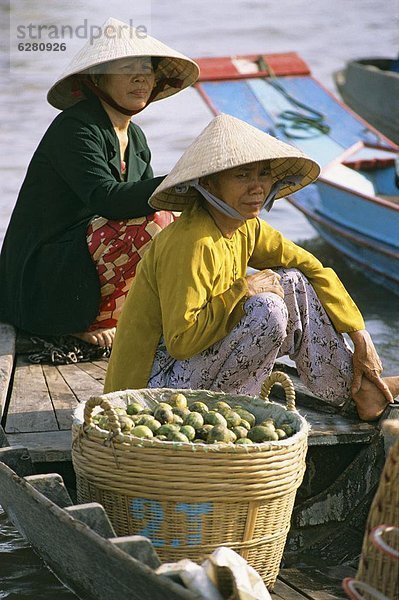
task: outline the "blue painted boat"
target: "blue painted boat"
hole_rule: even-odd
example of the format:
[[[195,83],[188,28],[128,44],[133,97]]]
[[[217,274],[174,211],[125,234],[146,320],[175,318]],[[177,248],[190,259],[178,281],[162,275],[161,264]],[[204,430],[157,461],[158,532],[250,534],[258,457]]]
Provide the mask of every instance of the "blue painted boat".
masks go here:
[[[308,67],[295,53],[282,54],[198,59],[201,69],[201,78],[196,87],[214,114],[221,112],[233,115],[285,141],[295,145],[318,161],[322,169],[319,181],[287,199],[302,212],[324,239],[344,254],[348,259],[361,268],[366,276],[399,295],[399,183],[394,164],[399,148],[381,133],[342,103],[312,77]]]

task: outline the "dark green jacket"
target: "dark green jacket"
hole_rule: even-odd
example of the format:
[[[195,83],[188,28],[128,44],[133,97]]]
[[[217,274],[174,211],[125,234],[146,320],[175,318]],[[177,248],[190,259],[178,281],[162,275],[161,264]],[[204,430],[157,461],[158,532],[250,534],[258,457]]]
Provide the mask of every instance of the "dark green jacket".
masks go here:
[[[89,221],[96,215],[118,220],[148,215],[155,211],[148,205],[148,199],[163,178],[154,178],[150,164],[150,152],[144,135],[140,128],[132,123],[129,128],[128,170],[126,183],[121,180],[119,143],[111,122],[96,97],[92,97],[62,112],[51,124],[40,143],[31,161],[7,230],[0,258],[0,319],[32,333],[54,335],[84,331],[93,321],[98,313],[100,298],[100,288],[97,273],[86,244],[86,231]]]

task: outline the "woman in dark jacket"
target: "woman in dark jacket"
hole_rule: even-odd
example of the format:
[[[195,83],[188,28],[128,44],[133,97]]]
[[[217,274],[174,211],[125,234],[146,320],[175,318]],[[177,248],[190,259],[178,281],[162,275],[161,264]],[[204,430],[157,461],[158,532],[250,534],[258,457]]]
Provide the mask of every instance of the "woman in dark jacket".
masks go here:
[[[32,158],[7,230],[0,259],[0,279],[1,283],[0,318],[26,331],[40,335],[72,334],[94,344],[111,347],[119,314],[139,261],[153,237],[173,220],[173,214],[166,211],[155,212],[148,204],[148,199],[163,178],[154,178],[150,163],[150,152],[141,128],[131,122],[131,117],[152,102],[169,96],[195,82],[199,71],[194,62],[152,38],[139,36],[132,27],[110,18],[102,28],[102,36],[86,44],[48,94],[49,103],[63,111],[51,124]]]

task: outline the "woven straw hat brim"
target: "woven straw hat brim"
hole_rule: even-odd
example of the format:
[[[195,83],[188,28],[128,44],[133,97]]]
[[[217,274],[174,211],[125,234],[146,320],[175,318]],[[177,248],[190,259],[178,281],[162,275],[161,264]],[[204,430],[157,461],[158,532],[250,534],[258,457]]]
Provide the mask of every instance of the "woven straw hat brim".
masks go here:
[[[276,199],[284,197],[301,189],[315,180],[321,171],[318,164],[298,149],[230,115],[221,114],[214,118],[184,153],[169,174],[156,189],[149,201],[150,205],[157,209],[161,209],[181,211],[198,197],[198,192],[190,186],[185,193],[176,192],[176,187],[189,181],[249,163],[270,160],[273,182],[279,181],[288,176],[298,176],[302,179],[296,184],[283,186],[276,195]]]
[[[183,83],[179,89],[167,85],[152,101],[157,101],[172,95],[195,83],[199,76],[199,67],[194,61],[164,44],[151,36],[139,37],[136,29],[118,20],[112,18],[107,20],[102,27],[102,32],[107,31],[107,27],[112,27],[119,32],[117,36],[108,37],[104,35],[92,41],[88,40],[84,46],[75,56],[64,72],[50,89],[47,95],[48,102],[55,107],[62,110],[75,104],[84,98],[79,88],[76,75],[90,72],[93,68],[117,59],[147,56],[161,58],[156,74],[157,77],[178,78]]]

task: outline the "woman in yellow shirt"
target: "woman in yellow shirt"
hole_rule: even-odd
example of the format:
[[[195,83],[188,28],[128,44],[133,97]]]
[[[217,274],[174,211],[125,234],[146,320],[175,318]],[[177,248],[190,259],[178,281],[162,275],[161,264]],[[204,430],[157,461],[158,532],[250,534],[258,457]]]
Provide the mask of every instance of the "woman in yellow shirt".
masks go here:
[[[261,382],[271,371],[277,357],[287,355],[294,359],[303,382],[312,391],[338,407],[352,394],[362,418],[375,419],[399,390],[399,377],[381,379],[382,366],[359,311],[333,270],[325,267],[312,255],[288,240],[258,217],[262,208],[270,209],[275,199],[296,191],[315,180],[319,172],[318,165],[298,150],[233,117],[219,114],[186,151],[171,172],[153,194],[149,204],[157,208],[183,211],[179,219],[159,234],[142,260],[119,322],[105,385],[105,392],[127,388],[156,387],[222,389],[227,392],[258,394]],[[355,343],[353,353],[342,335],[346,331]],[[247,275],[248,266],[258,270],[254,275]]]

